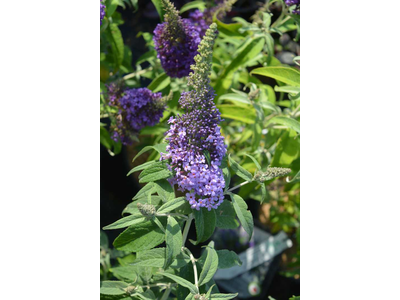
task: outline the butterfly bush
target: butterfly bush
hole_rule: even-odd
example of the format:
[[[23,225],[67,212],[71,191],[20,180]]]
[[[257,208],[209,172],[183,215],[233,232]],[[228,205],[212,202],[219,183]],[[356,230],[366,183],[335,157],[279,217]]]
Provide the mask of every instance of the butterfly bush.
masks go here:
[[[113,116],[117,123],[111,126],[113,140],[118,141],[120,140],[124,145],[128,145],[132,144],[132,138],[139,133],[142,128],[146,126],[153,126],[159,122],[163,114],[166,105],[161,93],[152,93],[148,88],[129,89],[123,90],[116,84],[110,84],[108,87],[108,98],[110,107],[114,107],[117,108],[117,112]]]
[[[157,55],[161,62],[163,68],[168,76],[179,78],[190,75],[190,67],[194,62],[194,58],[197,53],[197,49],[201,40],[198,32],[190,20],[181,18],[178,12],[173,5],[167,0],[162,1],[165,11],[164,15],[166,22],[157,25],[155,29],[153,38]]]
[[[293,11],[291,12],[295,14],[300,14],[300,0],[285,0],[285,2],[287,6],[291,6],[295,5],[295,7]]]
[[[226,146],[218,125],[221,121],[220,113],[213,102],[215,94],[210,84],[209,76],[211,69],[212,50],[217,33],[215,24],[211,24],[199,47],[199,53],[195,58],[196,65],[191,66],[193,72],[189,75],[188,85],[192,90],[181,94],[179,103],[185,111],[185,113],[169,120],[170,128],[165,135],[168,142],[167,153],[163,153],[161,159],[169,161],[169,168],[174,173],[174,177],[170,182],[178,185],[178,189],[182,192],[186,192],[186,199],[193,209],[199,210],[202,206],[209,210],[218,208],[224,198],[223,191],[225,183],[220,165],[226,152]]]
[[[103,1],[100,1],[100,25],[102,25],[102,21],[105,15],[105,10],[106,6],[101,2]]]

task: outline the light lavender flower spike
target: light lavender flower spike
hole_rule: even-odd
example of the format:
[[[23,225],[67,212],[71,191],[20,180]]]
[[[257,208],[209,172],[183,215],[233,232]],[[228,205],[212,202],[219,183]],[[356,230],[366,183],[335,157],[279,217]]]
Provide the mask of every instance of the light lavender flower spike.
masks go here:
[[[221,121],[220,113],[213,102],[215,94],[210,84],[209,76],[211,72],[212,49],[217,35],[216,24],[212,24],[200,44],[198,50],[199,54],[195,58],[195,64],[191,66],[192,71],[188,79],[188,85],[193,88],[191,91],[182,93],[179,103],[185,111],[184,115],[169,119],[170,128],[167,132],[166,140],[168,140],[167,153],[162,154],[161,159],[169,161],[169,168],[175,174],[170,184],[177,184],[179,190],[186,194],[186,198],[193,209],[199,210],[202,206],[209,210],[218,208],[224,198],[223,191],[225,183],[220,165],[226,151],[226,147],[218,125]]]

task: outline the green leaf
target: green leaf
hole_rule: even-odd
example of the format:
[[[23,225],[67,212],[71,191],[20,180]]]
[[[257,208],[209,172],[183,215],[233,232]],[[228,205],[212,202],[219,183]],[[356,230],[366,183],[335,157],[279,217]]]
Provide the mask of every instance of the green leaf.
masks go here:
[[[162,275],[171,279],[180,285],[185,287],[189,289],[192,294],[197,294],[197,290],[196,286],[187,280],[178,276],[172,274],[166,273],[159,273]]]
[[[149,267],[162,268],[165,264],[166,252],[166,248],[162,247],[160,248],[156,248],[141,252],[138,252],[138,258],[133,262],[132,266],[139,267]],[[171,265],[171,267],[176,268],[180,268],[187,264],[190,260],[189,256],[183,253],[179,253],[176,258]]]
[[[135,266],[128,265],[126,266],[113,267],[112,270],[112,272],[115,277],[121,280],[127,281],[134,282],[136,281],[138,277],[137,272],[138,268]]]
[[[149,221],[146,222],[130,226],[116,238],[113,244],[116,249],[134,252],[151,249],[164,242],[165,236],[161,229],[153,222]]]
[[[124,58],[124,45],[122,35],[118,27],[115,23],[111,23],[107,29],[106,32],[107,35],[109,40],[110,40],[112,52],[116,66],[116,71],[122,63]]]
[[[234,229],[238,227],[239,223],[236,218],[236,214],[234,210],[233,205],[230,201],[226,200],[225,199],[221,205],[220,205],[216,211],[216,227],[224,229]]]
[[[226,300],[233,299],[239,294],[237,293],[233,294],[212,294],[210,300]]]
[[[134,214],[129,216],[128,216],[121,219],[111,224],[104,227],[103,228],[104,230],[108,230],[117,229],[123,228],[146,221],[146,218],[141,214]]]
[[[174,190],[170,183],[166,180],[165,179],[154,182],[155,186],[155,187],[158,194],[162,199],[165,202],[167,202],[173,199],[174,199],[175,195]]]
[[[161,143],[163,144],[159,144],[152,146],[147,146],[142,149],[133,159],[132,161],[133,163],[136,159],[138,157],[142,154],[148,151],[153,149],[157,151],[159,153],[164,153],[166,152],[166,148],[167,144],[165,143]]]
[[[167,220],[166,235],[165,239],[166,243],[166,257],[165,262],[164,269],[167,269],[171,264],[177,255],[181,252],[182,242],[183,240],[182,235],[181,228],[178,223],[172,216],[168,216]]]
[[[165,161],[158,161],[150,166],[144,170],[143,170],[139,176],[139,183],[153,182],[158,180],[167,178],[171,176],[172,176],[172,172],[167,169]]]
[[[186,198],[184,197],[179,197],[167,202],[160,207],[157,212],[157,214],[164,214],[169,212],[179,207],[185,203],[186,202]]]
[[[300,296],[291,296],[293,297],[289,298],[289,300],[300,300]]]
[[[254,75],[259,75],[272,78],[276,80],[295,87],[300,87],[300,72],[293,68],[280,66],[273,66],[269,67],[256,68],[249,74]]]
[[[155,163],[157,162],[155,161],[150,161],[146,162],[131,169],[127,175],[125,176],[128,176],[133,173],[137,171],[143,170],[144,169],[150,166]]]
[[[300,123],[296,120],[289,117],[277,116],[275,117],[274,117],[267,123],[275,123],[280,124],[286,126],[291,129],[295,130],[298,133],[300,133]]]
[[[120,281],[101,281],[100,284],[100,294],[104,295],[108,295],[112,296],[117,295],[122,295],[126,293],[124,289],[128,287],[128,284],[124,282]]]
[[[163,1],[159,0],[151,0],[153,3],[160,17],[161,22],[164,22],[164,12],[163,7],[161,2]]]
[[[264,202],[267,198],[267,193],[266,188],[264,183],[261,183],[260,185],[261,189],[261,193],[262,197],[261,198],[261,203],[265,203]]]
[[[203,207],[199,210],[193,210],[195,219],[195,224],[197,236],[197,240],[194,244],[198,244],[201,242],[205,241],[211,237],[214,232],[216,223],[216,217],[215,210],[208,211],[206,208]]]
[[[261,170],[261,166],[257,160],[252,156],[248,154],[244,154],[247,156],[253,161],[256,166],[258,170]]]
[[[219,100],[227,100],[241,103],[248,104],[250,105],[251,103],[247,96],[248,95],[242,95],[235,93],[227,93],[229,94],[225,94],[219,97]]]
[[[213,23],[214,21],[217,25],[217,27],[218,31],[232,38],[241,39],[243,39],[243,35],[239,32],[239,29],[242,28],[243,25],[240,23],[233,23],[227,24],[220,21],[214,15],[213,19]]]
[[[240,266],[242,265],[242,261],[241,261],[236,253],[232,251],[226,250],[217,250],[218,260],[218,269],[224,269],[233,267],[237,265]]]
[[[223,168],[222,170],[225,183],[225,189],[228,189],[230,184],[231,177],[229,169],[226,167],[227,168]]]
[[[106,8],[106,15],[107,17],[111,17],[115,11],[119,3],[119,0],[107,0],[106,4],[105,2]]]
[[[155,93],[160,91],[167,87],[171,82],[170,77],[165,73],[163,73],[158,76],[149,84],[148,89]]]
[[[151,182],[147,184],[142,188],[140,189],[138,193],[134,196],[132,200],[138,199],[145,196],[150,193],[151,194],[152,194],[156,191],[155,186],[153,182]]]
[[[300,156],[300,143],[299,138],[295,138],[297,135],[296,131],[290,130],[284,133],[278,140],[274,155],[271,163],[271,167],[290,167],[291,163],[295,160]]]
[[[240,121],[249,124],[254,124],[256,117],[256,113],[255,108],[249,105],[247,106],[242,106],[227,104],[220,104],[216,106],[219,110],[222,118],[226,118]]]
[[[100,143],[105,147],[110,150],[111,150],[113,143],[113,141],[110,136],[109,133],[104,127],[100,126]]]
[[[231,167],[236,174],[237,175],[243,179],[247,181],[253,181],[253,177],[252,174],[245,169],[232,159],[229,154],[229,160]]]
[[[275,86],[274,89],[275,91],[280,92],[284,92],[292,94],[296,94],[300,93],[300,89],[299,87],[289,86]]]
[[[218,257],[217,253],[213,247],[213,243],[212,241],[206,249],[206,259],[199,277],[199,281],[198,282],[199,286],[200,286],[210,281],[213,277],[218,268]]]
[[[107,235],[104,231],[100,230],[100,246],[105,249],[108,249],[108,243],[109,243]]]
[[[249,61],[255,57],[262,51],[265,41],[263,38],[256,38],[244,48],[242,50],[230,63],[223,71],[219,78],[222,78],[216,83],[215,89],[218,96],[224,94],[224,91],[228,89],[232,85],[232,80],[229,75],[234,72],[240,67],[245,66]]]
[[[191,9],[195,9],[196,8],[200,10],[200,11],[204,11],[205,7],[206,9],[206,3],[205,5],[204,1],[193,1],[188,3],[187,3],[181,7],[180,11],[180,15],[181,14]]]
[[[238,195],[231,193],[229,193],[230,197],[231,197],[234,209],[244,230],[249,234],[249,238],[251,238],[253,233],[253,226],[254,228],[253,218],[251,212],[247,210],[247,205],[245,201]]]

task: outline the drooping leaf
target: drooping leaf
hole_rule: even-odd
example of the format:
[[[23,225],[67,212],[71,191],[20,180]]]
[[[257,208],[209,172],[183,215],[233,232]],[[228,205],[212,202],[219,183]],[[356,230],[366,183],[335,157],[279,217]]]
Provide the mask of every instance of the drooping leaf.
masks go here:
[[[254,224],[253,219],[251,212],[247,210],[247,205],[245,201],[238,195],[231,193],[229,193],[230,196],[232,200],[233,206],[241,224],[245,231],[249,234],[249,238],[251,238],[253,231]]]
[[[210,300],[226,300],[233,299],[239,294],[237,293],[233,294],[212,294]]]
[[[246,153],[245,155],[249,157],[254,163],[259,171],[260,169],[261,171],[261,166],[257,160],[252,156],[251,155]]]
[[[271,164],[271,167],[290,167],[291,163],[295,160],[300,156],[300,142],[298,136],[296,139],[297,133],[292,130],[288,130],[279,138]]]
[[[225,199],[221,205],[220,205],[216,211],[216,227],[224,229],[234,229],[238,227],[239,223],[236,218],[236,214],[233,205],[230,201],[226,200]]]
[[[153,164],[157,162],[155,161],[150,161],[146,162],[131,169],[126,176],[128,176],[133,173],[137,171],[139,171],[151,166]]]
[[[200,274],[198,283],[199,285],[200,286],[206,283],[211,280],[218,268],[218,256],[213,246],[213,242],[212,241],[206,249],[206,257],[202,270]]]
[[[178,223],[172,216],[168,216],[167,221],[166,234],[165,238],[166,244],[166,257],[165,262],[164,269],[167,269],[171,264],[177,255],[181,252],[182,244],[182,235],[181,228]]]
[[[217,250],[218,260],[218,269],[223,269],[230,268],[237,265],[239,266],[242,265],[242,261],[241,261],[236,253],[232,251],[226,250]]]
[[[164,22],[164,12],[163,7],[161,2],[163,1],[159,0],[151,0],[153,3],[160,17],[161,22]]]
[[[117,295],[123,295],[127,293],[125,292],[127,291],[123,290],[129,286],[127,283],[120,281],[101,281],[100,284],[100,294],[104,295],[108,295],[112,296]]]
[[[197,240],[195,244],[205,241],[211,237],[214,232],[216,223],[216,217],[215,210],[208,211],[206,208],[202,207],[199,211],[195,210],[194,209],[195,224],[197,236]]]

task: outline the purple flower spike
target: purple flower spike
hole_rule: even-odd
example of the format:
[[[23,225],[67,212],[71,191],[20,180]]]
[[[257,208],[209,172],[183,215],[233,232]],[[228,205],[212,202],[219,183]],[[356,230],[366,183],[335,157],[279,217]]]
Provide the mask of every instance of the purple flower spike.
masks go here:
[[[197,49],[201,40],[198,32],[195,28],[190,20],[181,18],[178,12],[172,4],[166,0],[162,0],[165,10],[165,22],[156,26],[153,38],[157,55],[161,62],[163,68],[168,76],[179,78],[190,75],[190,65],[194,64],[194,58],[197,53]]]
[[[133,144],[132,143],[134,136],[138,135],[141,129],[146,126],[153,126],[158,123],[162,116],[166,105],[161,93],[154,93],[146,88],[131,89],[121,90],[116,84],[110,84],[108,87],[108,98],[110,107],[114,107],[119,110],[113,116],[115,121],[111,128],[113,130],[112,137],[115,141],[119,140],[125,145]]]

